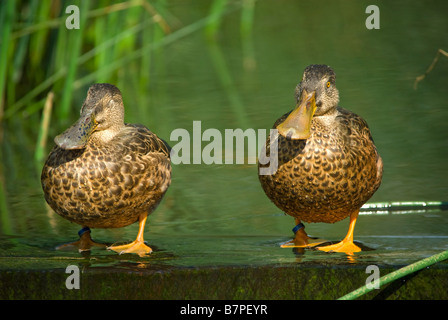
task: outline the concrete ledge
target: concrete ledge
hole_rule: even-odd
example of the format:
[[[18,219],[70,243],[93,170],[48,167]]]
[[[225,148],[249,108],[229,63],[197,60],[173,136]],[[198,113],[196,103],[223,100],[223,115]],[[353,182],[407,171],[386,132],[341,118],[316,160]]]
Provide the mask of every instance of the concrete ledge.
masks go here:
[[[180,268],[165,270],[154,270],[130,271],[90,268],[83,270],[80,277],[80,289],[68,290],[65,285],[68,275],[62,269],[27,271],[0,271],[0,299],[81,299],[85,300],[108,299],[203,300],[232,300],[236,299],[263,300],[306,300],[336,299],[364,285],[368,275],[363,267],[342,266],[334,267],[297,265],[293,266],[231,267],[191,268]],[[448,275],[446,265],[424,269],[362,296],[361,299],[448,299]],[[399,268],[381,268],[381,276]]]

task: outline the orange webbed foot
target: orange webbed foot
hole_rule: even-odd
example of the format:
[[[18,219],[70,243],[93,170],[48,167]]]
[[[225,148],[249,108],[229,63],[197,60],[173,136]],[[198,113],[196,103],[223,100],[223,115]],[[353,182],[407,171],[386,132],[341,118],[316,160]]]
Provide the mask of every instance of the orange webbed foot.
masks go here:
[[[349,254],[362,251],[361,248],[353,243],[353,238],[354,230],[356,222],[359,212],[359,210],[354,212],[350,216],[350,221],[349,228],[348,232],[346,236],[341,242],[331,245],[316,248],[322,251],[329,252],[343,252]]]
[[[317,247],[317,249],[322,251],[329,252],[336,252],[351,253],[358,252],[362,251],[360,247],[354,244],[353,241],[347,240],[345,239],[340,242],[335,244],[330,245],[321,247]]]
[[[152,253],[152,249],[148,246],[142,241],[138,240],[136,240],[128,244],[108,247],[107,249],[112,250],[120,254],[129,253],[133,253],[137,254],[141,257],[143,257],[148,254]]]
[[[138,234],[136,240],[128,244],[115,246],[111,246],[106,248],[117,252],[120,254],[129,253],[133,253],[138,254],[141,258],[151,253],[152,249],[144,243],[144,237],[143,239],[144,230],[147,218],[147,213],[145,213],[140,215],[139,220],[139,229]]]

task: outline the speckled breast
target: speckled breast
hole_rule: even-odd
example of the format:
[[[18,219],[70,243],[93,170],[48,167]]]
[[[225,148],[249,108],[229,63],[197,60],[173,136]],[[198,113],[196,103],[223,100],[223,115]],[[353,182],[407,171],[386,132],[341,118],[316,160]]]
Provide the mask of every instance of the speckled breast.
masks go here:
[[[281,210],[290,215],[306,222],[321,222],[332,223],[342,220],[361,207],[373,194],[379,186],[377,176],[376,150],[372,142],[359,139],[341,139],[340,131],[334,130],[325,130],[313,127],[311,137],[306,140],[288,140],[282,136],[278,136],[278,170],[273,175],[259,175],[259,179],[266,194]],[[267,144],[267,152],[270,153],[269,138]]]
[[[157,207],[170,183],[170,175],[171,169],[169,160],[148,156],[144,162],[131,153],[126,153],[126,148],[110,150],[106,148],[99,149],[90,146],[82,150],[63,150],[57,147],[52,150],[42,172],[41,181],[46,200],[53,210],[63,217],[78,224],[95,228],[115,228],[127,226],[137,221],[140,214],[146,211],[151,212]]]

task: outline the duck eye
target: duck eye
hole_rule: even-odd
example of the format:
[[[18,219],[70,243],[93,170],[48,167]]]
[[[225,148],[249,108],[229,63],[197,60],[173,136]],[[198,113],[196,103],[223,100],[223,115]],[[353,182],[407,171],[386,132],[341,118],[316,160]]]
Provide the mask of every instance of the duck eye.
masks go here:
[[[328,89],[331,85],[331,82],[328,81],[326,85]]]

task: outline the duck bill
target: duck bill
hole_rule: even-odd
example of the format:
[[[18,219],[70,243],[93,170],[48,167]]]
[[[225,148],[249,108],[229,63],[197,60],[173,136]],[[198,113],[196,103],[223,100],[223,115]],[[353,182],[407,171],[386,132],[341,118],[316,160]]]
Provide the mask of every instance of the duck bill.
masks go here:
[[[277,128],[278,132],[280,134],[288,139],[292,139],[296,140],[303,139],[308,139],[311,135],[311,125],[312,119],[316,110],[315,91],[308,93],[304,90],[302,93],[299,103],[297,104],[295,108],[289,115]]]
[[[85,115],[80,117],[80,119],[63,133],[55,137],[54,141],[60,148],[68,150],[79,149],[84,148],[87,143],[90,136],[96,128],[98,124],[95,120],[93,115],[91,114],[89,115]]]

